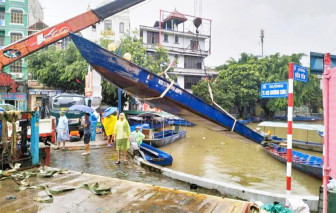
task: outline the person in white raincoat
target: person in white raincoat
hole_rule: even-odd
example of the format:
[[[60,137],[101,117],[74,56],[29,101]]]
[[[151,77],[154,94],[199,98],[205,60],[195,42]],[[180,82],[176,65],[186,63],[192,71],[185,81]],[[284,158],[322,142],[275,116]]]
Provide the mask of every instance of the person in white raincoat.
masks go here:
[[[65,141],[69,141],[69,135],[68,120],[66,116],[65,117],[65,112],[61,111],[60,114],[60,116],[56,130],[57,130],[57,149],[61,148],[60,147],[60,144],[63,140],[63,151],[65,148]]]

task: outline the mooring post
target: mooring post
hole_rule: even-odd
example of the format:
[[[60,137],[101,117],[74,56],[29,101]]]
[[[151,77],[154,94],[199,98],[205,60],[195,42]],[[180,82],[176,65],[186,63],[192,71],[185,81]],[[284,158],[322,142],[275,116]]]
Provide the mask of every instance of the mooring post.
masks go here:
[[[32,157],[32,165],[35,165],[39,163],[39,111],[36,111],[32,113],[31,126],[31,141],[30,150]]]

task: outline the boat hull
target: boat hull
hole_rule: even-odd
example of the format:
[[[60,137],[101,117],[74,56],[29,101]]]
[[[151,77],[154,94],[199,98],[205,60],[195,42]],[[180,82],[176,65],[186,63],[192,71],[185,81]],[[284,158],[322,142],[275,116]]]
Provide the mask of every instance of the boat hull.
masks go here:
[[[145,143],[143,143],[140,145],[140,149],[145,155],[146,160],[151,163],[154,164],[162,166],[167,166],[172,165],[173,161],[173,159],[171,155],[153,147]],[[154,156],[153,153],[156,153]]]
[[[322,179],[322,165],[310,165],[309,162],[310,157],[308,157],[306,161],[300,160],[295,161],[295,157],[293,157],[292,166],[296,169],[311,176],[321,179]],[[270,155],[276,159],[282,162],[282,163],[286,163],[287,161],[287,157],[286,153],[280,153],[273,148],[265,146],[264,149],[266,152],[266,153]],[[295,153],[299,153],[301,152],[297,152]]]
[[[308,150],[318,152],[323,152],[323,145],[321,143],[307,142],[303,141],[293,140],[292,143],[292,147],[301,149],[306,150]],[[279,144],[280,143],[287,143],[286,139],[276,137],[272,139],[272,142],[275,143]]]
[[[262,143],[263,137],[243,124],[237,122],[229,115],[209,104],[176,85],[171,86],[168,92],[162,98],[158,98],[169,86],[171,82],[144,69],[102,48],[96,44],[76,35],[71,34],[72,39],[84,58],[88,61],[89,64],[107,80],[113,84],[134,96],[145,101],[154,107],[158,108],[196,124],[204,126],[215,131],[226,131],[231,130],[233,126],[235,132],[258,143]]]
[[[143,142],[152,146],[157,147],[161,147],[172,143],[185,137],[186,136],[186,132],[187,131],[183,130],[179,132],[171,135],[167,137],[160,138],[148,139],[144,139]]]

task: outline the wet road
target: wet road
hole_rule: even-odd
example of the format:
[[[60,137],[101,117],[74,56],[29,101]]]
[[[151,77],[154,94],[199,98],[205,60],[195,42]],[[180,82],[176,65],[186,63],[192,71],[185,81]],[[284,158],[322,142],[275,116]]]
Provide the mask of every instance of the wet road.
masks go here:
[[[202,127],[197,126],[195,127],[186,127],[187,137],[170,145],[163,147],[162,150],[172,155],[174,159],[173,165],[168,168],[183,172],[220,181],[232,183],[249,188],[273,192],[282,193],[286,193],[286,165],[278,161],[267,154],[259,144],[245,140],[245,141],[238,140],[232,135],[226,135],[212,131]],[[292,194],[318,195],[321,180],[309,176],[293,169],[292,174]],[[321,153],[314,153],[317,155],[321,155]]]
[[[51,167],[62,168],[70,170],[82,172],[116,178],[149,184],[154,185],[183,190],[213,195],[221,195],[215,191],[199,188],[195,190],[190,190],[189,184],[166,177],[151,171],[149,171],[131,162],[129,157],[129,164],[125,166],[121,160],[121,165],[117,165],[114,163],[116,160],[116,151],[111,148],[105,148],[101,149],[91,149],[90,155],[86,156],[80,156],[83,150],[73,151],[52,150],[51,157]]]

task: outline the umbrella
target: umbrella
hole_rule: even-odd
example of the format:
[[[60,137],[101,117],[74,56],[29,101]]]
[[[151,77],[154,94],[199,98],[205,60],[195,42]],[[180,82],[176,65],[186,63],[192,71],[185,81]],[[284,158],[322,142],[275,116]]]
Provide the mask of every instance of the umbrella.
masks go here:
[[[85,105],[75,105],[71,106],[68,110],[75,110],[84,112],[88,112],[91,113],[95,111],[92,109],[92,108]]]
[[[103,114],[103,117],[106,117],[112,114],[118,110],[118,108],[114,107],[110,107],[106,109]]]

